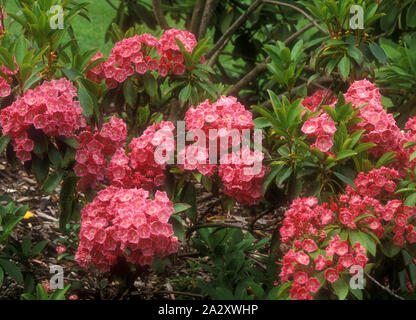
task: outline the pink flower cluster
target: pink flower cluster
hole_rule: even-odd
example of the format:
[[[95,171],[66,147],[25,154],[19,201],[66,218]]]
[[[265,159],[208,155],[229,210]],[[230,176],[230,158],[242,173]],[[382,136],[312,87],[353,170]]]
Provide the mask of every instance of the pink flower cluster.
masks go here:
[[[386,234],[392,234],[394,244],[401,246],[405,243],[405,234],[409,243],[416,243],[416,233],[413,226],[409,221],[412,216],[416,215],[416,209],[403,205],[402,201],[396,198],[394,194],[397,186],[396,182],[400,177],[398,172],[390,168],[382,167],[379,169],[374,169],[366,174],[360,173],[354,181],[358,189],[356,190],[349,186],[346,189],[346,194],[339,196],[339,221],[351,229],[356,229],[360,227],[354,222],[358,217],[365,215],[371,215],[371,216],[360,220],[359,224],[365,224],[378,238],[382,238]]]
[[[416,140],[416,120],[410,118],[406,126],[407,132],[400,130],[397,126],[393,116],[384,110],[381,103],[381,95],[378,88],[367,79],[355,81],[344,95],[346,103],[351,102],[355,108],[360,108],[358,115],[363,121],[355,125],[351,130],[365,130],[362,140],[362,142],[371,142],[377,144],[367,152],[377,158],[390,151],[394,151],[396,160],[391,166],[397,168],[402,176],[405,174],[404,168],[408,168],[413,169],[416,164],[416,159],[409,163],[409,156],[416,151],[416,147],[406,149],[402,146],[407,142]],[[320,133],[315,133],[317,126],[316,121],[320,118],[326,120],[326,113],[322,111],[321,115],[312,118],[305,122],[301,131],[311,136],[317,135],[316,143],[310,147],[314,147],[326,153],[333,145],[330,133],[326,133],[323,129]],[[315,92],[312,96],[304,98],[302,104],[312,112],[316,112],[326,94],[326,90],[320,90]],[[329,106],[334,106],[337,100],[333,95],[327,103]],[[332,127],[330,131],[335,130]]]
[[[148,127],[139,138],[134,138],[129,145],[131,152],[127,154],[124,149],[120,149],[115,153],[107,167],[107,174],[112,185],[127,188],[139,187],[151,191],[164,183],[166,177],[164,172],[170,154],[175,148],[175,144],[173,132],[175,128],[171,122],[164,121]]]
[[[416,116],[414,117],[409,119],[406,124],[405,126],[405,130],[406,129],[410,131],[414,134],[416,134]]]
[[[245,146],[235,153],[230,153],[230,147],[239,145],[242,141],[243,130],[253,130],[254,126],[251,113],[233,97],[223,96],[213,104],[207,100],[197,106],[189,108],[185,116],[186,130],[202,133],[204,141],[199,141],[181,151],[178,156],[182,163],[179,167],[186,170],[198,170],[202,175],[213,176],[218,167],[218,173],[223,183],[224,193],[244,204],[249,205],[257,204],[261,198],[261,186],[266,170],[261,164],[264,156],[261,152],[252,152]],[[215,158],[221,157],[219,166],[209,160],[211,146],[215,146]],[[254,168],[255,164],[259,168],[258,172],[250,171],[250,167]]]
[[[328,152],[332,148],[333,144],[332,140],[336,129],[335,125],[332,119],[328,115],[327,113],[323,112],[318,116],[312,117],[307,120],[303,125],[301,129],[302,132],[308,135],[308,137],[316,137],[316,141],[310,148],[316,148],[323,152]]]
[[[18,97],[16,101],[10,106],[1,111],[0,122],[3,131],[3,135],[11,135],[13,145],[19,159],[26,161],[31,159],[31,152],[34,147],[34,142],[30,138],[28,134],[28,130],[33,127],[42,131],[49,136],[61,136],[70,137],[74,135],[76,131],[85,126],[85,121],[82,115],[82,109],[79,102],[74,100],[77,95],[75,85],[63,78],[46,82],[32,90],[28,90],[22,97]]]
[[[107,60],[103,63],[93,68],[87,74],[87,78],[89,75],[89,79],[100,83],[102,79],[106,79],[106,84],[111,88],[115,88],[118,83],[122,83],[136,72],[143,74],[149,70],[156,70],[158,67],[158,61],[150,56],[150,52],[152,48],[156,47],[157,43],[157,39],[149,34],[143,34],[131,37],[122,40],[116,44]],[[93,58],[90,63],[101,57],[102,59],[102,54],[99,52]]]
[[[175,38],[182,42],[186,50],[190,53],[192,53],[193,49],[197,44],[196,38],[192,33],[188,31],[184,31],[176,29],[169,29],[164,32],[159,41],[157,45],[157,51],[160,56],[159,63],[159,74],[164,77],[170,73],[172,73],[176,75],[180,75],[184,73],[186,68],[184,64],[184,58],[182,53],[175,39]]]
[[[208,99],[196,107],[191,106],[186,113],[185,117],[186,127],[187,130],[196,129],[200,129],[204,131],[207,137],[209,137],[209,129],[216,129],[219,137],[229,135],[232,129],[242,130],[247,129],[253,129],[254,125],[251,112],[245,109],[245,107],[237,101],[237,98],[230,96],[222,96],[214,103],[210,103]]]
[[[280,275],[282,281],[288,281],[290,277],[294,280],[289,292],[292,300],[313,300],[313,294],[317,292],[323,284],[315,277],[310,275],[323,272],[325,280],[332,283],[339,279],[339,274],[354,265],[358,265],[362,267],[366,266],[368,259],[365,254],[365,250],[358,241],[351,247],[347,241],[340,239],[339,235],[335,235],[330,241],[324,250],[319,249],[317,244],[312,238],[305,238],[303,241],[295,240],[294,247],[287,252],[283,259],[283,264]]]
[[[317,91],[316,91],[310,96],[305,97],[302,101],[302,105],[309,109],[312,113],[313,112],[317,111],[319,106],[323,103],[325,97],[328,101],[324,104],[329,105],[333,105],[336,103],[337,99],[332,93],[330,90],[327,94],[327,90],[319,90]]]
[[[167,197],[166,193],[157,191],[153,200],[149,198],[149,193],[142,189],[124,189],[110,186],[98,193],[95,199],[82,210],[81,228],[79,236],[80,242],[75,258],[81,267],[90,268],[92,264],[102,272],[108,272],[117,261],[117,257],[123,257],[129,262],[143,266],[152,264],[153,256],[164,257],[178,251],[180,244],[174,234],[172,226],[167,222],[174,211],[172,202]]]
[[[184,58],[175,40],[175,37],[182,41],[187,51],[191,53],[197,42],[195,36],[188,31],[184,31],[175,29],[170,29],[165,31],[160,40],[149,34],[136,35],[122,40],[116,44],[107,60],[87,72],[87,78],[98,83],[104,79],[109,88],[114,88],[136,72],[140,74],[144,74],[148,71],[154,71],[158,70],[159,74],[164,77],[172,73],[176,75],[181,75],[185,72]],[[99,51],[91,60],[89,64],[103,56]],[[157,48],[158,57],[153,51],[152,48]]]
[[[10,95],[11,93],[11,86],[10,86],[8,81],[2,77],[0,75],[0,97],[6,97]],[[8,68],[5,66],[1,66],[1,70],[4,75],[7,76],[9,81],[11,81],[13,80],[11,76],[15,75],[19,70],[17,63],[16,64],[16,68],[15,72],[13,72]]]
[[[78,164],[74,167],[74,171],[77,176],[81,178],[78,183],[78,189],[84,191],[95,188],[98,182],[104,180],[105,167],[107,158],[113,155],[118,148],[122,147],[127,137],[127,131],[126,124],[120,119],[113,116],[109,122],[104,124],[99,132],[84,131],[77,137],[79,145],[75,159]]]
[[[229,97],[223,96],[214,103],[210,103],[208,99],[196,107],[191,106],[187,111],[185,115],[186,129],[198,133],[199,129],[206,137],[205,141],[198,141],[197,145],[188,146],[185,150],[181,150],[179,155],[184,163],[183,168],[187,170],[192,170],[196,169],[202,174],[210,176],[214,174],[216,168],[216,164],[209,161],[210,146],[214,144],[217,148],[216,158],[221,154],[228,153],[228,149],[233,145],[240,144],[242,140],[242,130],[246,129],[250,130],[254,128],[254,124],[252,119],[252,115],[244,106],[239,103],[235,97]],[[235,139],[232,138],[235,133],[236,135]],[[223,139],[223,144],[220,143]]]
[[[415,140],[416,136],[415,132],[410,130],[412,122],[406,128],[411,131],[406,133],[400,130],[397,126],[392,114],[387,113],[383,108],[381,104],[381,96],[378,89],[368,80],[364,79],[353,83],[345,95],[346,102],[351,102],[355,108],[365,105],[360,109],[359,116],[364,121],[357,124],[357,128],[366,130],[362,140],[364,142],[372,142],[377,145],[368,152],[378,158],[388,151],[396,151],[396,162],[392,165],[399,169],[404,167],[413,168],[416,162],[409,163],[409,156],[416,148],[412,149],[403,149],[404,143]],[[405,173],[402,169],[400,173]]]
[[[224,189],[223,192],[227,195],[241,203],[247,205],[253,205],[258,204],[262,196],[262,182],[268,168],[262,165],[262,161],[264,157],[263,153],[259,151],[253,152],[247,147],[243,147],[239,152],[225,155],[220,159],[219,176],[222,180]]]
[[[312,196],[308,198],[299,198],[293,201],[288,211],[286,211],[283,225],[280,230],[282,241],[286,243],[294,239],[297,239],[305,235],[314,236],[325,238],[327,234],[321,230],[332,221],[334,216],[333,212],[328,208],[328,204],[318,205],[318,200]]]
[[[210,177],[214,175],[217,170],[217,165],[210,162],[209,157],[209,150],[208,148],[196,145],[190,145],[181,150],[178,154],[178,160],[180,160],[178,167],[182,169],[191,171],[196,170],[203,175]]]
[[[325,230],[327,226],[336,226],[352,230],[371,231],[380,239],[385,236],[392,238],[395,245],[403,246],[406,240],[410,243],[416,243],[416,232],[410,218],[416,215],[416,209],[403,205],[401,201],[395,198],[396,182],[399,178],[398,172],[390,168],[380,167],[382,168],[372,170],[366,174],[360,173],[354,181],[357,189],[347,186],[345,194],[330,199],[330,206],[327,202],[318,206],[318,199],[311,197],[298,199],[292,202],[291,207],[286,213],[280,232],[283,242],[292,244],[292,248],[285,254],[280,275],[283,282],[294,280],[290,290],[291,299],[312,299],[314,294],[323,284],[317,282],[316,274],[324,270],[324,278],[331,283],[339,279],[339,273],[354,265],[365,267],[368,261],[364,248],[357,241],[352,248],[347,240],[342,240],[338,234],[328,242],[328,236]]]

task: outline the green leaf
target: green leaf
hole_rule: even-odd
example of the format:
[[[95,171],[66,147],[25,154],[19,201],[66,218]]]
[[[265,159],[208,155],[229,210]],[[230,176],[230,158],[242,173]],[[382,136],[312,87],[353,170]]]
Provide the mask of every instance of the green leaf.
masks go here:
[[[184,223],[182,219],[179,217],[175,215],[172,215],[170,218],[169,223],[172,225],[175,236],[182,242],[184,238],[185,231],[184,227]]]
[[[47,152],[48,148],[48,139],[46,135],[42,133],[36,133],[33,138],[34,142],[34,147],[33,152],[37,155],[42,155]]]
[[[137,101],[137,97],[138,97],[137,91],[132,81],[131,80],[127,80],[124,84],[124,88],[123,86],[124,92],[124,96],[126,100],[127,103],[131,106],[135,106]]]
[[[34,290],[35,284],[35,279],[33,275],[34,274],[28,273],[25,275],[24,282],[24,289],[25,293],[29,293],[29,294]]]
[[[204,175],[203,175],[201,179],[201,182],[204,187],[208,192],[212,192],[213,183],[212,179]]]
[[[146,92],[148,93],[150,97],[154,97],[157,95],[157,91],[158,85],[156,80],[152,74],[150,73],[146,73],[143,79]]]
[[[405,201],[405,205],[407,206],[414,207],[416,204],[416,192],[412,194],[407,197]]]
[[[195,188],[193,184],[189,183],[185,186],[183,194],[183,201],[192,206],[190,208],[186,210],[186,214],[188,215],[191,220],[195,220],[197,215],[197,196]]]
[[[349,290],[349,285],[340,277],[339,279],[332,283],[331,284],[332,287],[337,295],[339,300],[343,300],[347,297]]]
[[[356,230],[353,230],[349,232],[351,246],[355,244],[355,242],[359,242],[366,250],[374,256],[376,255],[376,245],[373,239],[368,235],[365,232]]]
[[[388,59],[384,52],[377,43],[370,43],[369,46],[369,48],[374,57],[379,60],[382,64],[386,64],[388,61]]]
[[[263,117],[259,117],[255,119],[254,118],[253,122],[255,126],[255,129],[263,129],[267,127],[270,127],[271,125],[270,121]]]
[[[361,64],[363,61],[363,56],[361,52],[358,48],[353,45],[349,45],[351,46],[348,46],[348,50],[347,52],[349,56],[355,60],[357,64]]]
[[[336,159],[337,161],[354,156],[355,155],[357,155],[357,152],[352,150],[343,150],[345,151],[338,152],[336,156]]]
[[[30,249],[32,245],[32,243],[30,237],[24,237],[22,240],[21,244],[22,252],[25,257],[28,257],[29,255]]]
[[[377,146],[377,144],[370,142],[365,142],[367,143],[362,143],[357,146],[354,150],[358,154],[362,152],[366,151],[376,146]]]
[[[14,62],[12,54],[4,47],[0,47],[0,59],[6,67],[8,67],[11,71],[15,71],[16,67]]]
[[[23,282],[23,277],[22,273],[20,269],[17,265],[12,262],[8,260],[2,259],[0,259],[0,265],[9,276],[17,282],[19,283]]]
[[[349,291],[359,300],[363,300],[363,294],[362,290],[358,289],[354,289],[350,288]]]
[[[343,79],[344,80],[346,80],[348,78],[350,71],[350,59],[349,61],[348,57],[344,56],[340,61],[338,64],[338,69]]]
[[[66,138],[62,140],[64,143],[73,148],[76,149],[79,147],[77,140],[73,137],[69,137],[71,138]]]
[[[410,148],[414,146],[416,146],[416,141],[410,141],[406,142],[403,146],[405,149]]]
[[[59,169],[61,167],[62,161],[62,157],[59,151],[52,145],[50,145],[48,149],[48,157],[55,169]]]
[[[185,63],[186,66],[188,70],[192,67],[192,58],[189,52],[188,52],[183,44],[179,39],[175,37],[175,40],[179,47],[184,57]]]
[[[393,151],[385,153],[383,156],[382,155],[376,163],[375,168],[377,168],[377,169],[383,166],[385,166],[391,164],[391,163],[396,161],[395,156],[395,152]]]
[[[39,300],[48,300],[49,297],[48,296],[46,289],[39,283],[36,287],[36,299]]]
[[[275,178],[280,171],[284,167],[281,165],[273,168],[264,180],[262,187],[262,191],[263,197],[265,194],[270,184]]]
[[[10,137],[11,136],[8,135],[0,137],[0,154],[4,151],[10,141]]]
[[[81,106],[83,110],[83,115],[86,117],[90,117],[93,113],[93,101],[87,89],[79,82],[78,83],[78,98]]]
[[[288,167],[286,168],[285,168],[280,176],[276,177],[277,184],[281,185],[286,180],[289,178],[293,171],[293,169],[292,167]]]
[[[53,172],[47,179],[44,184],[43,186],[43,190],[48,193],[50,193],[54,191],[59,184],[62,179],[64,172]]]
[[[379,41],[381,47],[387,56],[391,61],[397,61],[401,59],[401,54],[399,50],[398,51],[399,46],[391,40],[386,38],[381,37]]]
[[[175,203],[174,206],[174,213],[176,214],[187,210],[192,207],[190,204],[184,203]]]
[[[43,240],[39,242],[32,248],[32,254],[31,252],[32,257],[35,257],[39,255],[41,251],[45,248],[48,243],[48,241],[47,240]]]
[[[401,251],[402,247],[394,244],[392,239],[388,239],[387,241],[383,242],[383,246],[381,247],[383,252],[387,257],[392,258],[398,254]]]
[[[355,190],[356,188],[356,187],[353,181],[354,180],[352,180],[346,176],[338,172],[334,172],[336,171],[333,172],[336,177],[340,179],[340,180],[348,185],[352,186]]]
[[[46,161],[41,159],[36,156],[33,156],[32,159],[32,170],[35,174],[37,178],[39,183],[43,183],[47,176],[49,171],[49,161]]]
[[[189,99],[191,92],[192,86],[189,84],[188,84],[181,90],[179,94],[179,98],[182,103],[184,103]]]
[[[74,173],[72,172],[65,176],[62,185],[60,195],[60,207],[61,211],[59,221],[60,229],[65,232],[66,229],[66,225],[69,223],[72,216],[76,186],[78,180]]]
[[[207,49],[207,44],[209,40],[209,38],[203,38],[205,39],[201,39],[198,43],[193,49],[192,54],[192,63],[195,65],[199,63],[202,57]]]
[[[409,27],[415,28],[416,26],[416,18],[415,20],[416,14],[416,2],[414,2],[408,7],[406,17],[406,22]]]
[[[49,298],[49,300],[65,300],[65,295],[67,291],[68,291],[71,286],[71,284],[67,284],[64,288],[65,289],[61,289],[54,291],[54,292]]]

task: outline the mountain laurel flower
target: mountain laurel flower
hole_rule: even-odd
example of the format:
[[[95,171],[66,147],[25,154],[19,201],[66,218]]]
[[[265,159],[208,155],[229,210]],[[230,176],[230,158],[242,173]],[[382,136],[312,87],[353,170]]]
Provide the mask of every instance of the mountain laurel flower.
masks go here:
[[[10,135],[14,149],[18,158],[23,161],[31,160],[31,152],[35,146],[30,136],[29,131],[35,129],[40,130],[46,135],[50,137],[62,136],[67,138],[75,136],[78,131],[85,126],[85,120],[83,116],[79,101],[75,100],[77,96],[77,89],[71,82],[64,78],[58,80],[46,81],[34,89],[30,89],[25,92],[23,96],[19,96],[13,104],[1,110],[0,117],[0,123],[3,135]]]
[[[78,183],[78,189],[84,191],[96,188],[98,182],[103,181],[105,177],[105,169],[107,161],[115,153],[117,149],[122,147],[127,137],[127,126],[122,120],[114,116],[109,121],[102,126],[101,130],[94,133],[88,130],[86,130],[80,133],[77,138],[79,146],[75,158],[77,163],[74,169],[75,174],[81,178]]]
[[[325,270],[324,275],[325,279],[330,282],[332,283],[339,279],[339,275],[338,271],[334,268],[329,268]]]
[[[174,151],[175,147],[175,142],[173,132],[175,128],[171,122],[164,121],[148,127],[139,138],[133,138],[128,147],[132,151],[127,153],[121,148],[115,153],[107,167],[107,175],[112,185],[125,188],[140,188],[151,191],[160,186],[164,183],[166,176],[164,172],[169,158],[169,152]],[[158,147],[162,150],[160,155],[157,154]]]
[[[327,113],[323,112],[318,116],[312,117],[307,120],[303,125],[301,131],[309,137],[316,137],[316,141],[310,148],[316,148],[323,152],[328,152],[332,148],[333,144],[332,140],[336,129],[335,125],[332,119],[328,115]]]
[[[164,192],[156,191],[153,200],[149,196],[149,192],[142,189],[125,189],[111,186],[99,192],[93,201],[85,206],[82,211],[79,247],[74,258],[81,267],[88,268],[92,266],[103,272],[109,272],[119,257],[125,258],[127,262],[143,266],[152,264],[154,256],[162,258],[176,252],[180,246],[178,240],[174,235],[172,225],[167,222],[174,211],[172,203]]]
[[[149,71],[157,71],[161,77],[165,77],[170,74],[179,75],[183,74],[186,69],[183,55],[175,39],[179,39],[184,45],[185,49],[191,54],[197,43],[195,36],[191,32],[177,29],[169,29],[164,32],[159,40],[153,36],[146,33],[123,39],[115,44],[108,58],[86,72],[86,76],[90,80],[100,84],[104,79],[109,88],[116,88],[118,84],[122,83],[135,73],[144,74]],[[98,52],[90,61],[86,68],[92,63],[98,59],[103,58],[102,53]],[[205,61],[202,57],[201,62]]]

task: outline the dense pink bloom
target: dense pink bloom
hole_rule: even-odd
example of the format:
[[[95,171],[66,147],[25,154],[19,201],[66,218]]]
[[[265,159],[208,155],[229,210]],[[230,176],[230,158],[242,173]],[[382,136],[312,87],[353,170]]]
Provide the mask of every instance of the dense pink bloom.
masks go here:
[[[74,100],[77,95],[75,85],[63,78],[58,80],[46,81],[34,89],[26,91],[22,97],[18,97],[16,101],[10,106],[1,110],[0,123],[2,127],[3,135],[10,135],[12,139],[12,143],[19,159],[26,161],[31,159],[31,155],[34,145],[28,131],[34,128],[43,131],[43,133],[51,137],[57,136],[72,137],[81,128],[85,126],[85,121],[82,115],[82,109],[79,102]]]
[[[164,121],[148,127],[139,138],[134,138],[128,146],[131,152],[127,153],[123,149],[119,149],[112,158],[107,168],[107,175],[112,185],[127,188],[139,187],[146,190],[151,191],[164,183],[166,177],[164,171],[169,158],[170,153],[174,151],[175,147],[175,143],[173,134],[174,126],[171,122]]]
[[[105,123],[100,130],[93,133],[89,131],[84,131],[77,137],[79,145],[75,159],[77,164],[74,168],[75,174],[79,177],[81,177],[78,184],[78,188],[83,191],[90,189],[95,189],[97,182],[104,180],[105,168],[108,158],[112,156],[118,148],[122,147],[127,137],[127,131],[126,124],[120,119],[114,116],[113,116],[108,123]]]
[[[318,205],[316,199],[312,197],[309,198],[300,198],[293,201],[288,211],[286,211],[284,220],[280,232],[283,242],[289,242],[289,240],[301,238],[306,235],[317,236],[320,229],[321,229],[331,221],[333,217],[333,212],[330,210],[325,202],[322,206]]]
[[[365,249],[360,242],[355,242],[352,247],[350,243],[351,239],[342,240],[339,234],[329,239],[322,229],[330,223],[352,230],[359,230],[365,233],[369,228],[379,239],[387,234],[392,238],[395,245],[402,246],[407,242],[416,243],[416,232],[414,227],[411,223],[411,218],[416,215],[416,208],[406,206],[399,200],[395,194],[400,176],[397,170],[390,168],[382,167],[365,173],[360,172],[354,182],[357,188],[347,187],[344,194],[331,197],[329,206],[326,202],[319,206],[316,199],[312,197],[295,199],[286,213],[280,232],[283,242],[291,244],[292,248],[288,250],[284,256],[280,277],[283,282],[288,281],[300,272],[306,272],[309,278],[313,277],[319,272],[324,271],[325,279],[331,282],[337,281],[339,273],[355,265],[365,268],[369,259]],[[303,296],[298,294],[301,287],[298,280],[291,299],[296,299]],[[312,256],[308,254],[317,250],[321,250],[319,254],[309,261]],[[365,218],[357,219],[364,215]],[[299,251],[301,248],[306,251]]]
[[[158,54],[160,55],[159,64],[159,72],[161,76],[165,76],[170,73],[177,75],[183,74],[185,70],[184,59],[183,55],[175,39],[176,37],[183,44],[186,50],[190,53],[192,53],[193,49],[197,44],[196,38],[191,32],[175,29],[167,29],[163,34],[158,42],[157,47]]]
[[[332,148],[333,144],[332,139],[336,129],[335,125],[332,119],[328,115],[327,113],[323,112],[318,116],[312,117],[307,120],[302,127],[301,131],[309,136],[307,137],[316,137],[316,142],[310,147],[312,148],[316,147],[318,149],[323,152],[328,152]]]
[[[187,147],[179,152],[178,159],[180,168],[187,170],[198,170],[201,174],[212,176],[217,168],[217,164],[210,161],[210,150],[216,160],[221,155],[218,173],[223,183],[224,193],[242,203],[248,205],[257,204],[261,198],[261,185],[267,168],[261,164],[264,157],[263,153],[250,151],[248,147],[243,146],[238,152],[231,152],[231,147],[241,144],[242,140],[243,130],[252,130],[254,126],[251,113],[233,97],[223,96],[213,104],[207,100],[195,107],[191,106],[185,114],[186,129],[196,133],[200,132],[204,134],[204,141],[198,141],[194,144]]]
[[[172,202],[167,197],[166,193],[157,191],[153,200],[149,198],[149,193],[142,189],[122,189],[111,186],[98,193],[95,199],[82,210],[81,228],[79,236],[80,242],[75,258],[79,265],[85,268],[90,268],[92,263],[98,269],[107,273],[117,261],[117,257],[123,257],[129,262],[140,265],[150,265],[155,255],[161,258],[178,251],[180,244],[173,234],[172,226],[167,222],[174,211]]]
[[[416,151],[416,147],[404,149],[403,144],[409,141],[414,141],[416,138],[416,132],[411,130],[414,126],[414,120],[410,119],[406,127],[409,131],[405,132],[399,129],[392,114],[386,112],[381,104],[381,96],[378,88],[375,87],[374,84],[365,79],[364,80],[356,81],[352,84],[345,95],[346,102],[351,102],[355,108],[361,107],[358,116],[364,120],[356,125],[357,129],[361,129],[365,130],[362,140],[364,142],[372,142],[377,145],[367,151],[378,158],[388,151],[396,151],[396,161],[391,165],[399,169],[401,174],[405,173],[402,167],[414,168],[416,161],[409,163],[409,157],[412,152]]]
[[[144,74],[148,71],[157,71],[163,78],[169,74],[182,75],[186,69],[183,55],[175,40],[176,36],[184,45],[187,50],[190,54],[197,43],[195,36],[188,31],[184,31],[176,29],[170,29],[165,31],[159,40],[153,36],[146,33],[123,39],[115,44],[109,57],[102,63],[88,71],[86,75],[88,79],[100,83],[104,79],[109,88],[115,88],[118,84],[123,82],[135,73]],[[91,60],[88,65],[99,58],[103,56],[99,51]],[[154,51],[153,48],[157,48],[157,56]]]
[[[156,70],[158,67],[157,59],[150,56],[151,49],[157,46],[158,40],[151,35],[145,33],[141,35],[136,35],[132,37],[123,39],[115,44],[115,45],[106,61],[93,68],[87,72],[88,79],[100,83],[104,78],[109,88],[114,88],[136,72],[143,74],[149,70]],[[102,54],[99,52],[91,59],[90,63],[101,57],[102,59]]]
[[[223,182],[224,189],[224,193],[242,203],[248,205],[253,205],[259,203],[263,193],[261,191],[263,179],[268,168],[262,165],[263,153],[258,151],[254,152],[249,150],[248,147],[244,147],[239,152],[225,155],[220,159],[219,176]]]

